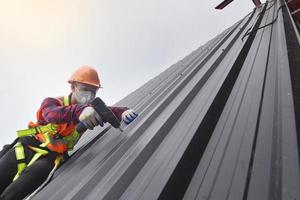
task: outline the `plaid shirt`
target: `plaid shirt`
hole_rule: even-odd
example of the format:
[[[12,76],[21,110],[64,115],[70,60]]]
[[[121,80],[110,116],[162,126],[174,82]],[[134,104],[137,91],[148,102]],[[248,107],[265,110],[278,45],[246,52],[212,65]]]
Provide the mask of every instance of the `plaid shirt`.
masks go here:
[[[64,106],[61,101],[55,98],[46,98],[42,103],[40,109],[42,116],[39,117],[38,122],[39,124],[44,125],[49,123],[60,124],[65,123],[69,123],[69,124],[73,123],[77,124],[79,121],[79,117],[83,109],[87,107],[89,105],[86,105],[72,104],[68,106]],[[130,108],[124,107],[109,107],[119,120],[121,120],[121,116],[123,112],[129,109]]]

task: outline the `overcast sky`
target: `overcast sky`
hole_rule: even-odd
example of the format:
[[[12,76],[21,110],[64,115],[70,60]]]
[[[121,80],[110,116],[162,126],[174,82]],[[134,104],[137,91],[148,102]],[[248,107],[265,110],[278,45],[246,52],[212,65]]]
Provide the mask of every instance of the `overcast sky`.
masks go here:
[[[254,6],[251,0],[236,0],[222,11],[213,8],[223,0],[180,0],[50,0],[0,0],[0,60],[1,64],[0,71],[1,76],[0,81],[0,118],[2,125],[0,136],[0,149],[5,144],[13,141],[16,136],[16,129],[26,129],[29,121],[36,121],[35,114],[44,98],[65,95],[71,91],[67,80],[75,69],[82,65],[88,64],[95,67],[99,72],[103,88],[98,94],[108,105],[112,105],[173,64],[184,57],[252,11]]]

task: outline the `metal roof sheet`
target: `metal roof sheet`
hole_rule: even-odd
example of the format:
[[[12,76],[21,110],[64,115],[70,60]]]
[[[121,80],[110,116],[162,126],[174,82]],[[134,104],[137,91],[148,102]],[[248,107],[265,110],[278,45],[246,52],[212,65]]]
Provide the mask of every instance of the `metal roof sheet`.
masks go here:
[[[126,127],[123,133],[107,125],[85,133],[69,160],[61,166],[50,183],[32,199],[66,200],[71,199],[188,199],[300,199],[299,159],[297,139],[297,128],[299,134],[299,93],[299,70],[300,62],[295,54],[299,49],[298,33],[292,23],[288,10],[281,6],[280,1],[266,3],[220,34],[117,103],[134,108],[140,115],[133,123]]]

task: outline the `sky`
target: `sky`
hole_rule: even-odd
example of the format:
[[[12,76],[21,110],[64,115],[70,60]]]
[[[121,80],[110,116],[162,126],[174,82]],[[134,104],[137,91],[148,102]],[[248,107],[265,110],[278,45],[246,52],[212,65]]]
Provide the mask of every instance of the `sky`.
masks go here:
[[[0,136],[0,150],[4,144],[11,143],[16,136],[16,130],[26,129],[29,121],[36,121],[36,113],[44,98],[62,96],[70,93],[70,85],[66,82],[73,72],[81,65],[90,65],[97,69],[103,88],[97,93],[108,105],[112,105],[202,45],[247,15],[255,7],[251,0],[236,0],[224,9],[220,11],[213,8],[223,0],[211,0],[207,1],[193,0],[176,1],[172,0],[44,0],[0,0],[0,76],[0,118],[2,125]]]

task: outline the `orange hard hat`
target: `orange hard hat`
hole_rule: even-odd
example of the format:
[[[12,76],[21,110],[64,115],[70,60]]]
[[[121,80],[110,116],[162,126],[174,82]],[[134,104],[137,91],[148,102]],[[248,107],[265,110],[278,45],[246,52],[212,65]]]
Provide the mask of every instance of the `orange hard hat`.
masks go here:
[[[77,82],[94,86],[98,88],[102,87],[101,86],[97,71],[93,68],[87,65],[84,65],[77,69],[72,75],[68,81],[68,82],[72,84],[72,83]]]

